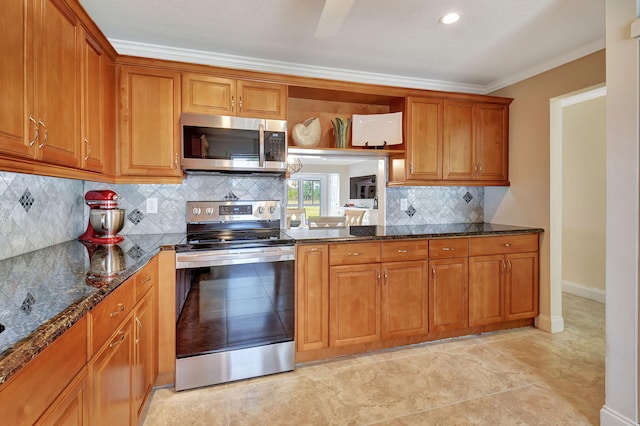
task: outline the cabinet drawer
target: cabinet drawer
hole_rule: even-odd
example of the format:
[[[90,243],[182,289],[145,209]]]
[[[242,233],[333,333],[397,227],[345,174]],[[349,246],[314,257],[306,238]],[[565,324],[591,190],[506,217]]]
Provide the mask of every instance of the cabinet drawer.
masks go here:
[[[428,256],[428,240],[424,239],[425,240],[413,240],[391,241],[381,243],[381,261],[384,262],[403,261],[416,260],[426,260]]]
[[[90,313],[91,340],[92,356],[97,353],[102,346],[132,310],[135,303],[133,279],[125,282],[106,298],[95,307]]]
[[[455,239],[445,239],[429,240],[429,259],[439,259],[450,258],[467,257],[469,253],[469,238],[457,238]]]
[[[146,292],[152,287],[157,280],[157,264],[154,258],[138,272],[136,273],[134,281],[135,283],[135,288],[136,302],[140,301],[143,297]]]
[[[527,234],[523,235],[516,235],[470,238],[470,256],[517,253],[532,252],[538,251],[538,234]]]
[[[333,244],[330,245],[329,255],[330,265],[356,264],[373,263],[380,262],[380,242],[367,242],[365,243],[355,243]]]

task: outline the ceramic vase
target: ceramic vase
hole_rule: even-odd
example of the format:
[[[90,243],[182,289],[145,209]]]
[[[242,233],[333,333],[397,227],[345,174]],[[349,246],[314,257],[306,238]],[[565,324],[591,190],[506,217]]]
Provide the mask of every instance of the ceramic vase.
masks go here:
[[[347,148],[347,144],[351,122],[351,118],[344,119],[337,116],[332,122],[334,128],[335,144],[335,148]]]

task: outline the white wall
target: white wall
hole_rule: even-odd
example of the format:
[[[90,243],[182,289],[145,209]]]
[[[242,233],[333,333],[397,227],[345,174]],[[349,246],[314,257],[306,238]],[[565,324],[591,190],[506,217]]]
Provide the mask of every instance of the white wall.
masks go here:
[[[594,98],[564,106],[562,110],[562,270],[563,290],[604,302],[606,247],[606,221],[606,96],[599,96]]]
[[[601,425],[637,425],[639,404],[638,383],[638,292],[639,196],[640,191],[639,174],[639,122],[640,109],[638,76],[640,72],[638,42],[630,36],[631,23],[638,17],[638,3],[633,0],[606,0],[607,102],[607,200],[606,241],[607,258],[606,284],[607,300],[606,318],[605,405],[601,411]]]

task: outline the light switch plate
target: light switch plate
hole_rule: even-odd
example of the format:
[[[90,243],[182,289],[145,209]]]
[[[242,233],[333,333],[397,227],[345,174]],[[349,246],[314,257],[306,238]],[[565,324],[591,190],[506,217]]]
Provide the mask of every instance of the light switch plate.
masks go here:
[[[401,200],[400,198],[400,210],[402,211],[406,211],[408,208],[408,203],[406,198],[402,198]]]
[[[156,198],[147,198],[146,203],[146,213],[157,213],[158,211],[158,199]]]

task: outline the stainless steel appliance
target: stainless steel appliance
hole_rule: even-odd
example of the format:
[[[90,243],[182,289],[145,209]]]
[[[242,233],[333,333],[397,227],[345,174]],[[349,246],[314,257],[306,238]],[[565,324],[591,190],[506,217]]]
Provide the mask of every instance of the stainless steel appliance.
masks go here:
[[[125,210],[117,208],[120,197],[116,192],[109,190],[92,190],[85,193],[85,202],[90,207],[89,216],[89,222],[86,231],[79,238],[79,240],[95,244],[115,244],[122,241],[124,237],[116,235],[123,229],[125,217]]]
[[[294,330],[294,240],[280,230],[281,207],[278,201],[205,201],[201,202],[187,202],[187,243],[176,246],[177,283],[176,288],[176,391],[293,370],[295,361]]]
[[[226,116],[211,116],[186,113],[181,115],[182,141],[182,148],[181,167],[186,172],[205,171],[263,173],[268,172],[281,174],[287,171],[287,122],[283,120],[273,120]]]

